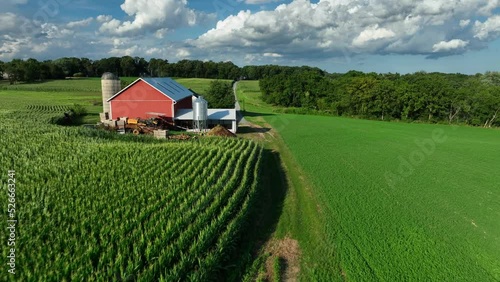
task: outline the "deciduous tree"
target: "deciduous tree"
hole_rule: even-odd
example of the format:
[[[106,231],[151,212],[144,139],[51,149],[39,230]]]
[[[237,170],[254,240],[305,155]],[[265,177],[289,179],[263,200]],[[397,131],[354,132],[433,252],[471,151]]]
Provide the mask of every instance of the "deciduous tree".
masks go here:
[[[224,82],[219,80],[215,80],[211,82],[210,87],[206,94],[206,99],[210,108],[235,108],[235,99],[232,87],[230,83]]]

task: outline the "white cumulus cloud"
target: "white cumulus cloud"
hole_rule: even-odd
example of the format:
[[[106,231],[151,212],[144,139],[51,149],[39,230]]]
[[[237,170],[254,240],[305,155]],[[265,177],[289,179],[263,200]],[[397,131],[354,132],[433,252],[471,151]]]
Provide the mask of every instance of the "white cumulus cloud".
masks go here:
[[[342,56],[346,54],[420,54],[436,56],[445,56],[445,49],[454,55],[460,47],[464,52],[475,46],[481,46],[478,41],[498,37],[500,28],[500,18],[494,14],[499,5],[499,0],[463,0],[459,1],[437,0],[323,0],[316,1],[303,0],[293,0],[290,4],[280,4],[276,9],[268,11],[241,11],[218,22],[215,27],[187,43],[199,48],[231,48],[236,52],[244,52],[249,54],[277,53],[289,58],[320,58]],[[457,26],[462,27],[461,44],[455,48],[446,48],[440,42],[446,42],[450,38],[457,38]],[[470,28],[470,18],[487,17],[486,21],[474,25],[476,38]],[[450,44],[457,44],[452,39]]]
[[[68,23],[67,26],[68,28],[83,27],[90,25],[93,21],[94,19],[92,17],[78,21],[73,21]]]
[[[108,21],[112,20],[112,16],[110,15],[100,15],[98,16],[97,16],[96,20],[100,23],[108,22]]]
[[[460,27],[464,28],[468,26],[469,26],[469,25],[471,21],[468,19],[466,20],[461,20],[459,23]]]
[[[122,21],[117,19],[101,18],[101,20],[105,20],[100,28],[101,32],[119,35],[132,35],[144,32],[155,32],[160,29],[171,29],[184,26],[193,26],[214,17],[214,15],[209,15],[195,11],[187,6],[187,0],[126,0],[120,7],[127,15],[134,19],[127,21]]]
[[[189,57],[191,54],[188,49],[183,48],[179,48],[176,53],[176,57],[180,59],[184,59]]]
[[[482,22],[476,21],[474,25],[475,36],[474,37],[479,39],[482,40],[487,40],[495,38],[499,36],[500,32],[500,15],[496,15],[490,18],[489,18],[484,22]]]
[[[16,4],[24,4],[26,0],[4,0],[0,12],[0,60],[35,57],[41,59],[57,58],[63,56],[86,56],[92,58],[100,58],[111,55],[156,56],[171,60],[187,58],[206,60],[232,60],[238,63],[268,63],[293,64],[298,63],[317,64],[313,61],[328,63],[328,58],[334,58],[332,62],[345,58],[362,60],[371,54],[416,54],[433,58],[464,53],[487,47],[489,42],[500,39],[500,0],[294,0],[283,1],[263,0],[224,0],[218,1],[230,6],[229,16],[225,16],[216,23],[215,15],[195,10],[188,0],[118,0],[123,15],[111,15],[96,13],[92,17],[63,22],[65,17],[51,18],[42,24],[28,12],[20,12]],[[251,10],[239,11],[235,3],[244,4],[284,3],[271,10],[265,10],[267,6],[253,6]],[[171,40],[170,35],[189,39]],[[200,33],[200,27],[207,27],[199,36],[191,37]]]
[[[284,56],[278,53],[264,53],[263,56],[266,57],[270,57],[279,58]]]
[[[385,28],[379,28],[377,23],[376,25],[369,27],[361,32],[353,41],[353,45],[357,46],[361,46],[367,44],[371,41],[388,38],[391,38],[397,35],[391,30],[389,30]]]
[[[469,41],[465,41],[460,39],[452,39],[454,40],[446,41],[442,41],[433,45],[432,50],[433,48],[433,52],[447,52],[453,50],[460,49],[466,47],[469,43]]]
[[[17,16],[13,13],[0,13],[0,32],[4,32],[14,30],[20,23],[20,22]]]

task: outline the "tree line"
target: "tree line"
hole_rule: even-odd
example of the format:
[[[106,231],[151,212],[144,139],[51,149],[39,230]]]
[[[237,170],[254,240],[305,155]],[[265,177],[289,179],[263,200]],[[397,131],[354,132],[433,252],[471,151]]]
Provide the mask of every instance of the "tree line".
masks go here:
[[[122,57],[113,57],[96,60],[91,60],[87,58],[66,57],[53,60],[39,61],[32,58],[26,60],[16,59],[9,62],[4,62],[0,61],[0,79],[5,73],[12,84],[19,82],[29,82],[42,81],[52,79],[63,79],[67,77],[99,77],[106,72],[112,72],[122,77],[142,77],[146,76],[157,77],[207,78],[216,79],[229,79],[234,80],[242,78],[258,80],[265,77],[272,76],[282,73],[293,73],[297,67],[286,67],[273,65],[259,66],[251,66],[239,67],[231,62],[220,62],[193,60],[182,60],[175,63],[171,63],[165,59],[153,58],[149,60],[139,57],[124,56]],[[320,69],[308,67],[299,67],[299,69],[308,70],[314,70],[323,73]]]
[[[497,117],[500,113],[500,72],[489,72],[473,75],[434,73],[419,72],[407,75],[367,73],[353,71],[343,74],[329,74],[312,71],[297,71],[290,74],[283,73],[261,79],[260,84],[263,100],[271,104],[286,107],[294,107],[284,112],[316,112],[344,116],[384,120],[418,121],[434,123],[456,123],[487,127],[500,126],[500,121]]]

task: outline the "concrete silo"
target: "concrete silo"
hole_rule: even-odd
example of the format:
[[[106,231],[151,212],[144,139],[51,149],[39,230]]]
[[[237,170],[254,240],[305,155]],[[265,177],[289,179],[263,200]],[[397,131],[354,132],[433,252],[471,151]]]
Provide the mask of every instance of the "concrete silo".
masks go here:
[[[103,109],[104,116],[109,116],[110,110],[110,106],[109,102],[106,101],[113,96],[121,90],[121,82],[119,78],[115,74],[108,72],[107,72],[102,75],[101,80],[102,91]],[[103,120],[103,116],[101,116],[101,120]]]

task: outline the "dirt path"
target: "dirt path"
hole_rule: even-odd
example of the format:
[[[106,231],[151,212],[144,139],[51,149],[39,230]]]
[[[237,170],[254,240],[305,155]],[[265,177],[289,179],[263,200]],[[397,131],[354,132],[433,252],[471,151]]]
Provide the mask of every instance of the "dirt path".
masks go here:
[[[233,85],[233,91],[235,98],[235,107],[236,111],[237,121],[239,124],[247,124],[248,122],[244,117],[241,112],[241,108],[238,100],[236,90],[237,92],[237,87],[238,81],[236,81]]]
[[[275,239],[270,240],[266,246],[266,252],[270,253],[270,257],[267,259],[265,267],[266,267],[266,279],[272,282],[274,277],[280,277],[282,281],[288,281],[293,282],[298,281],[300,270],[300,250],[299,246],[298,241],[287,237],[281,240]],[[280,266],[280,270],[282,272],[277,275],[275,273],[274,264],[277,259]]]

